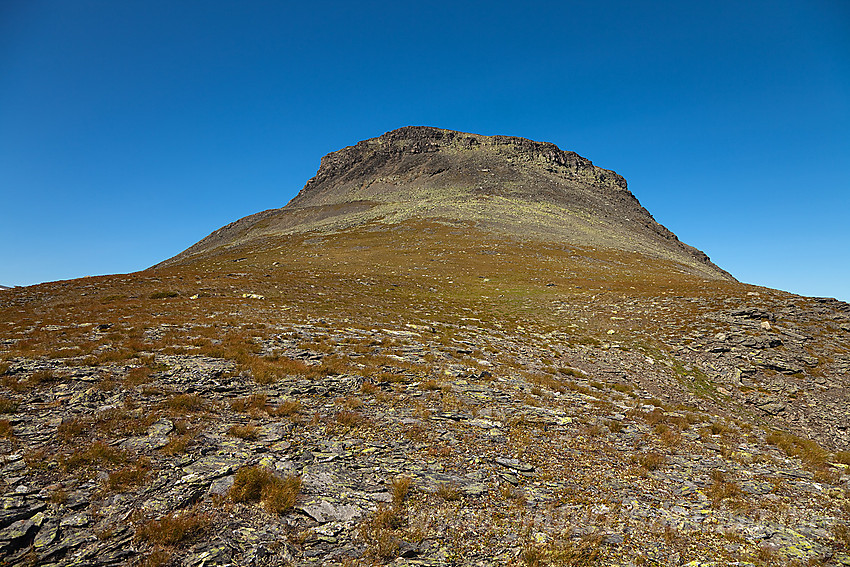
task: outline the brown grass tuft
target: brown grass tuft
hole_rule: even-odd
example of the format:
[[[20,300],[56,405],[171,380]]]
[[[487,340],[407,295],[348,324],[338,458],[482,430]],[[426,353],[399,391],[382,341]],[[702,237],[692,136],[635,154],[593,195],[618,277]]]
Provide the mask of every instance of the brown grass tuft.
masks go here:
[[[196,394],[177,394],[163,401],[160,405],[162,408],[169,409],[173,411],[186,413],[203,412],[208,409],[208,403],[204,398]]]
[[[204,533],[208,528],[211,522],[207,515],[199,513],[194,510],[172,512],[159,519],[149,521],[139,527],[136,532],[136,538],[154,544],[169,546],[176,546]]]
[[[301,480],[299,476],[290,475],[283,478],[277,476],[271,471],[262,467],[257,466],[240,469],[237,473],[229,493],[231,499],[237,502],[261,502],[265,509],[271,513],[281,514],[294,506],[301,489]]]
[[[233,436],[239,438],[246,440],[256,440],[259,436],[259,428],[256,426],[248,424],[250,425],[235,425],[229,428],[228,433]]]

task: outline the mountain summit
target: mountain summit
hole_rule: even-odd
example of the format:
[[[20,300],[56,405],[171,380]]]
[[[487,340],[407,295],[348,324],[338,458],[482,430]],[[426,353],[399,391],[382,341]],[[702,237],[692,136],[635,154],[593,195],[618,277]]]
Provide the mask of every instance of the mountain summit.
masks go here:
[[[561,242],[579,246],[595,246],[638,253],[675,262],[683,271],[711,279],[732,279],[730,275],[713,264],[704,253],[679,241],[673,233],[655,221],[629,190],[625,179],[616,173],[599,167],[574,152],[563,151],[554,144],[507,136],[486,136],[428,127],[410,125],[323,156],[318,172],[286,206],[249,216],[218,230],[174,259],[179,260],[276,234],[339,230],[375,221],[390,225],[413,219],[432,219],[464,224],[517,237]]]

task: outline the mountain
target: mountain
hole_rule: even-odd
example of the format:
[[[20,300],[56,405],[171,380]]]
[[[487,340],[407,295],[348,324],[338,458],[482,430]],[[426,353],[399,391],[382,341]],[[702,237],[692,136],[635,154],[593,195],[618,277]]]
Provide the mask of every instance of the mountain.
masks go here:
[[[174,258],[140,272],[56,282],[4,291],[0,302],[0,565],[456,565],[585,566],[668,565],[705,566],[850,565],[850,304],[742,284],[659,225],[628,191],[624,179],[552,144],[415,127],[395,131],[325,156],[316,175],[288,205],[235,221]]]
[[[432,219],[465,224],[504,235],[588,246],[597,246],[639,253],[679,263],[680,269],[712,279],[732,279],[729,274],[715,266],[704,253],[679,241],[675,235],[654,220],[627,188],[626,180],[614,172],[600,168],[573,152],[564,152],[553,144],[506,136],[485,136],[427,127],[404,127],[324,156],[317,174],[287,206],[249,216],[220,229],[175,258],[180,260],[274,235],[332,231],[378,221],[391,225],[414,219]]]

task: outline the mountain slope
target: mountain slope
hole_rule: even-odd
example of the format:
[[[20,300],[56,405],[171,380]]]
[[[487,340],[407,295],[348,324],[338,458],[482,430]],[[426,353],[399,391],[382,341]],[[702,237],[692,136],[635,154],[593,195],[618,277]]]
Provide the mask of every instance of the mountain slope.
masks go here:
[[[594,166],[589,160],[551,144],[504,136],[484,136],[426,127],[405,127],[322,157],[318,173],[285,208],[266,211],[241,219],[217,231],[169,262],[276,235],[310,231],[331,231],[379,220],[387,226],[413,219],[434,219],[467,224],[506,235],[628,251],[677,262],[683,270],[712,279],[731,279],[730,275],[713,264],[704,253],[680,242],[674,234],[656,222],[629,191],[625,180],[614,172]]]

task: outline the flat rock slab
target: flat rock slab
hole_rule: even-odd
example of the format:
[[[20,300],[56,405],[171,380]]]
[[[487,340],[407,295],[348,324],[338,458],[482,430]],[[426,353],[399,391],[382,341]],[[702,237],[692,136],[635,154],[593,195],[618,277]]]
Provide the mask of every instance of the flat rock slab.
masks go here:
[[[358,507],[347,504],[333,504],[325,500],[318,500],[294,507],[304,512],[316,521],[322,524],[330,522],[347,522],[363,515],[363,511]]]
[[[245,462],[244,459],[228,456],[210,455],[212,456],[206,456],[181,468],[187,474],[181,478],[181,482],[186,483],[198,483],[212,480],[229,475],[235,471],[235,469]]]
[[[517,459],[495,458],[494,462],[504,467],[508,468],[522,472],[530,472],[534,471],[534,467],[526,463],[522,462]]]

